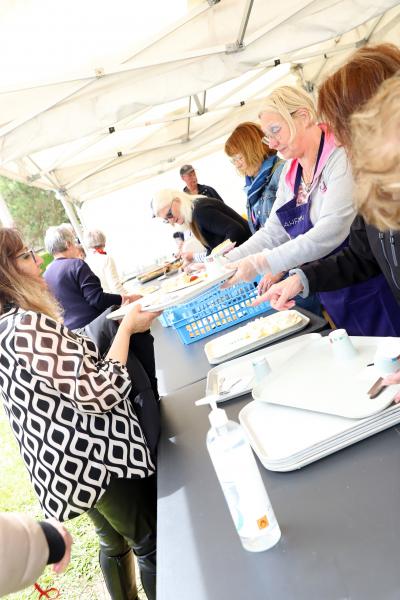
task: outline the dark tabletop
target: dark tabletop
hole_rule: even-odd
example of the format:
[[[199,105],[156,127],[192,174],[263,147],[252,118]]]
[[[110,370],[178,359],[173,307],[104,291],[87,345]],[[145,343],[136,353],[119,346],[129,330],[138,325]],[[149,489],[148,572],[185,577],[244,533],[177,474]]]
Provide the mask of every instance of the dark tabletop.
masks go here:
[[[201,381],[176,391],[162,401],[163,432],[159,451],[158,474],[158,600],[397,600],[400,596],[400,569],[398,564],[400,532],[400,430],[394,427],[295,472],[283,473],[269,472],[259,464],[263,478],[282,531],[281,541],[271,550],[260,553],[249,553],[242,548],[205,447],[205,439],[208,428],[208,407],[195,407],[193,402],[204,394],[205,381]],[[224,403],[230,418],[237,420],[238,412],[251,398],[247,396]]]

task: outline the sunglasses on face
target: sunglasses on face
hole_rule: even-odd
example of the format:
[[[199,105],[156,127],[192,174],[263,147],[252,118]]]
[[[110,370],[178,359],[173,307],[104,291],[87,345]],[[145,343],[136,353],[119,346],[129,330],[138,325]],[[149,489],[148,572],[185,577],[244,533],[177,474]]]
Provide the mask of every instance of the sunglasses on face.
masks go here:
[[[35,263],[37,262],[36,259],[36,254],[34,250],[33,249],[29,249],[19,254],[15,257],[16,259],[21,258],[24,260],[32,259]]]
[[[168,211],[163,219],[164,223],[169,223],[169,220],[173,218],[174,216],[172,210],[172,203]]]

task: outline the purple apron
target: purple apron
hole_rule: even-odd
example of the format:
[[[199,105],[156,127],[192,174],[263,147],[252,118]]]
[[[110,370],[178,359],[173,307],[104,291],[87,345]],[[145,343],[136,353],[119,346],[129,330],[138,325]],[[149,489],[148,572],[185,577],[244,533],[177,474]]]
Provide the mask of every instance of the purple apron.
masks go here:
[[[400,311],[397,303],[384,276],[378,275],[363,282],[333,291],[319,293],[321,302],[337,327],[345,328],[349,335],[362,336],[400,336]],[[305,204],[296,206],[296,202],[302,175],[302,167],[298,164],[293,199],[275,211],[279,220],[291,239],[307,232],[313,227],[310,217],[311,199]],[[322,151],[324,140],[323,132],[314,172],[315,174]],[[334,254],[349,243],[347,239],[342,245],[329,254]]]

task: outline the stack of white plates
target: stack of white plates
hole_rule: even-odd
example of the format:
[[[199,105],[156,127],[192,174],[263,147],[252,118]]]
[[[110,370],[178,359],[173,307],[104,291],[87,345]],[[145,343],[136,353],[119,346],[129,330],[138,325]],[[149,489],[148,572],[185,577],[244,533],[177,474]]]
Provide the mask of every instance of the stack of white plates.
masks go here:
[[[270,404],[254,400],[244,407],[239,415],[240,421],[246,432],[253,449],[266,469],[277,471],[288,471],[295,470],[375,434],[400,422],[400,404],[393,404],[378,414],[362,419],[352,419]]]

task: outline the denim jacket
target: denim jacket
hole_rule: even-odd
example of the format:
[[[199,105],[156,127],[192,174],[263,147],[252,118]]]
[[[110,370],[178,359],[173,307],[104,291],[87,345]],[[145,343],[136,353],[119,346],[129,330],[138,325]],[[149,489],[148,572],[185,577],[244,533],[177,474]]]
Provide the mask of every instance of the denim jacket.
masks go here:
[[[244,189],[247,195],[247,202],[246,206],[249,226],[251,230],[252,234],[264,225],[270,214],[277,192],[281,172],[285,163],[275,155],[265,160],[262,164],[259,173],[254,177],[246,177],[246,184]]]

